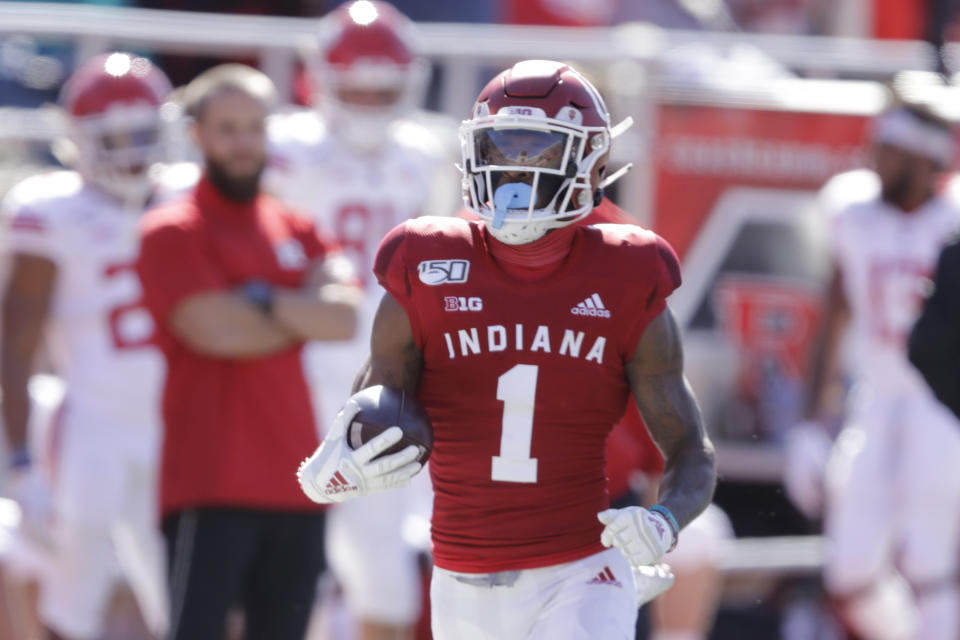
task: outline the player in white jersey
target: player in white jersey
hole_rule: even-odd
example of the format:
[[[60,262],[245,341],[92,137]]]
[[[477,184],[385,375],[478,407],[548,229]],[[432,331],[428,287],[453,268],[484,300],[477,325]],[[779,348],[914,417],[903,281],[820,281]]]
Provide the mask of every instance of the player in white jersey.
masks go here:
[[[317,110],[279,116],[270,123],[271,159],[265,179],[269,190],[311,216],[321,228],[333,233],[361,280],[366,296],[358,316],[357,338],[351,342],[316,344],[306,350],[307,371],[314,390],[320,424],[330,425],[344,397],[350,396],[354,375],[369,353],[368,334],[383,291],[372,275],[373,260],[382,237],[399,222],[420,215],[453,215],[460,203],[454,158],[413,109],[421,95],[428,66],[416,55],[412,23],[387,3],[361,0],[341,7],[322,20],[318,54],[309,65],[318,86]],[[357,637],[367,640],[409,637],[420,610],[419,574],[415,551],[401,539],[400,531],[416,494],[376,496],[333,508],[327,520],[327,558],[344,591],[350,612],[360,621]]]
[[[11,445],[12,497],[20,504],[23,532],[49,545],[50,567],[41,577],[40,616],[54,638],[77,640],[97,637],[116,582],[118,568],[122,568],[138,600],[145,623],[159,636],[166,621],[163,549],[156,526],[155,460],[159,442],[159,400],[164,372],[162,358],[154,345],[152,316],[140,305],[141,287],[133,267],[138,250],[137,219],[148,204],[187,187],[196,175],[190,168],[160,170],[162,152],[160,107],[171,89],[168,80],[151,62],[121,52],[93,58],[78,69],[64,86],[61,101],[72,130],[76,170],[54,172],[29,178],[12,189],[3,203],[11,275],[4,296],[2,337],[4,426]],[[43,472],[27,445],[27,379],[43,342],[50,362],[67,387],[55,430],[52,478]]]
[[[838,364],[844,333],[850,340],[855,385],[848,399],[844,427],[832,449],[826,469],[825,531],[830,543],[824,581],[848,627],[866,640],[955,640],[960,632],[960,599],[957,588],[960,564],[960,423],[936,399],[907,359],[906,338],[919,311],[925,288],[943,244],[955,233],[960,222],[960,207],[954,199],[937,193],[937,179],[953,158],[953,138],[948,124],[916,106],[896,106],[877,118],[874,125],[876,176],[859,173],[836,178],[823,192],[829,201],[845,200],[830,219],[834,272],[824,317],[824,329],[813,360],[808,418],[813,423],[826,420],[829,381]]]

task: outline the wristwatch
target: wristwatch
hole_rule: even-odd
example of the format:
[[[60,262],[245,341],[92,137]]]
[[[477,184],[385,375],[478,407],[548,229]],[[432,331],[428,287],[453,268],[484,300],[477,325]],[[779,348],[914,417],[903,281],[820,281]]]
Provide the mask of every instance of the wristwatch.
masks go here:
[[[274,296],[274,288],[269,282],[259,279],[255,279],[249,281],[243,285],[242,291],[245,298],[260,309],[267,315],[271,315],[273,310]]]
[[[11,469],[24,469],[31,466],[32,458],[26,446],[22,446],[14,450],[9,459],[8,466]]]

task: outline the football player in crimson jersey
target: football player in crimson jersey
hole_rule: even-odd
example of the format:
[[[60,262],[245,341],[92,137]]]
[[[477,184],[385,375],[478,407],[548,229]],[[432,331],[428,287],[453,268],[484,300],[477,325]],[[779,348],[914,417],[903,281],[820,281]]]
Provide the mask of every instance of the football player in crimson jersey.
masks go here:
[[[155,460],[159,438],[159,398],[164,362],[153,344],[153,322],[141,302],[141,286],[132,266],[138,252],[137,221],[148,202],[189,187],[196,174],[190,167],[156,171],[163,154],[160,108],[171,88],[164,74],[147,60],[120,52],[93,58],[78,69],[62,88],[61,103],[70,127],[74,169],[35,176],[14,187],[3,204],[11,266],[3,303],[2,374],[4,427],[13,452],[3,471],[11,471],[9,488],[22,513],[21,534],[42,541],[50,550],[50,569],[41,575],[40,616],[56,638],[93,638],[101,632],[105,612],[116,583],[115,566],[118,557],[138,599],[143,617],[154,633],[162,633],[167,616],[162,545],[156,526]],[[38,464],[35,452],[26,446],[30,407],[27,385],[45,329],[53,370],[65,380],[69,399],[59,413],[54,473]]]
[[[426,214],[450,215],[460,202],[454,154],[435,134],[434,117],[428,123],[417,110],[429,64],[418,55],[414,24],[388,3],[359,0],[342,5],[320,21],[318,49],[307,65],[317,86],[315,109],[274,115],[269,122],[270,160],[263,179],[269,191],[308,214],[317,225],[332,233],[360,276],[364,291],[356,339],[334,343],[310,343],[303,352],[318,414],[326,426],[332,422],[343,399],[350,394],[356,371],[369,353],[369,330],[383,291],[371,274],[375,252],[383,236],[403,220]],[[398,640],[409,637],[420,610],[418,549],[401,538],[402,524],[412,511],[421,493],[430,494],[426,477],[407,490],[348,503],[327,513],[325,542],[330,569],[336,577],[351,615],[358,623],[358,640]],[[335,606],[333,599],[324,598],[323,608]]]
[[[373,270],[386,290],[371,333],[371,357],[358,378],[357,388],[380,383],[414,392],[430,414],[435,434],[430,470],[435,492],[432,532],[435,568],[431,590],[432,628],[436,639],[589,638],[633,638],[638,596],[630,567],[652,568],[676,542],[680,530],[709,504],[715,483],[714,453],[683,371],[679,332],[665,299],[679,284],[679,266],[671,248],[653,233],[631,225],[575,226],[600,203],[611,139],[625,127],[611,127],[606,107],[595,88],[575,70],[561,63],[535,60],[518,63],[489,82],[461,129],[465,201],[483,222],[438,218],[417,218],[395,228],[382,242]],[[399,440],[400,429],[388,430],[354,452],[344,443],[344,432],[358,407],[349,399],[320,447],[298,470],[302,489],[317,502],[334,502],[404,483],[417,468],[412,450],[371,461],[370,456]],[[631,393],[666,459],[658,505],[609,509],[603,445]],[[350,492],[328,484],[334,472],[350,480]]]

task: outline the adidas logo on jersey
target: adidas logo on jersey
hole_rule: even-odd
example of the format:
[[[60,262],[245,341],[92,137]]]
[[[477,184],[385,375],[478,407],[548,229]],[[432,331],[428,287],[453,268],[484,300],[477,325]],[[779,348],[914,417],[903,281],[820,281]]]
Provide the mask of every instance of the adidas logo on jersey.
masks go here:
[[[571,313],[575,315],[609,318],[611,317],[610,311],[606,309],[602,301],[597,293],[593,294],[577,304],[577,305],[571,308]]]
[[[596,584],[614,586],[622,589],[622,583],[616,579],[608,566],[605,566],[603,570],[595,577],[587,582],[587,584]]]
[[[327,484],[324,493],[327,494],[339,494],[357,490],[359,488],[346,480],[338,470],[332,475]]]

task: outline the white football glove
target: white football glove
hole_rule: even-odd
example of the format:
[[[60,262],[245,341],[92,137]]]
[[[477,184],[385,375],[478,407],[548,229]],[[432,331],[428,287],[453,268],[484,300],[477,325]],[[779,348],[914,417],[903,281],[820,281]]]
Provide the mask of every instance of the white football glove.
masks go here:
[[[831,441],[824,427],[816,422],[803,422],[796,425],[788,431],[784,447],[784,466],[782,479],[787,496],[797,509],[809,518],[814,519],[822,515],[824,503],[824,485],[825,471],[831,448]]]
[[[670,525],[664,516],[638,506],[632,506],[620,509],[609,509],[597,514],[598,520],[606,525],[601,535],[601,543],[607,547],[614,546],[625,556],[633,567],[656,564],[673,545],[674,537]]]
[[[356,450],[350,448],[346,441],[347,429],[361,408],[354,400],[348,400],[338,414],[328,434],[318,449],[300,465],[297,475],[302,491],[313,501],[319,503],[343,502],[350,499],[390,489],[406,486],[410,480],[421,468],[421,463],[415,461],[418,455],[418,447],[411,445],[399,452],[373,460],[379,454],[401,440],[404,432],[397,426],[387,429]]]
[[[50,486],[41,469],[31,465],[10,469],[6,484],[6,494],[17,503],[20,511],[20,530],[26,538],[48,549],[53,546],[53,501]]]
[[[636,586],[639,607],[654,599],[666,591],[673,585],[675,577],[671,570],[670,566],[665,563],[636,567],[632,567],[633,578]]]

